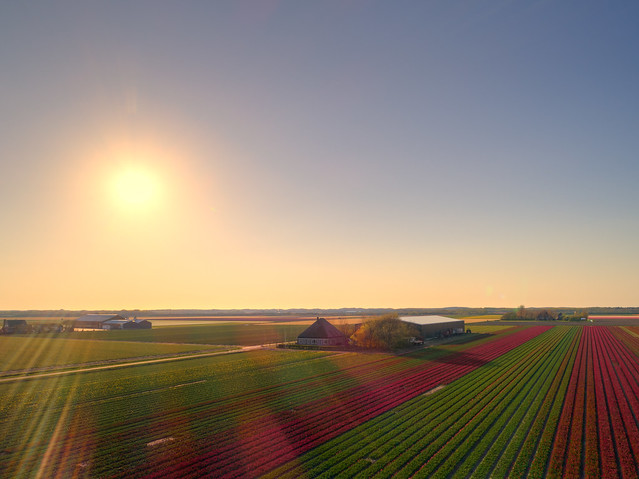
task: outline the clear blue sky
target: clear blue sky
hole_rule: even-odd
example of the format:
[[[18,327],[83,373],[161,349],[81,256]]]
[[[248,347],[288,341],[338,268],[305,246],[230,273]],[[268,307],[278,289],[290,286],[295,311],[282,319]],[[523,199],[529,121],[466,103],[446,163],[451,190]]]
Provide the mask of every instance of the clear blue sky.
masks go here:
[[[636,305],[639,285],[639,187],[639,4],[632,2],[307,1],[211,2],[5,2],[0,3],[0,266],[0,308],[453,306]],[[113,178],[133,167],[157,186],[144,207],[112,197]],[[132,180],[126,189],[143,189],[144,179]]]

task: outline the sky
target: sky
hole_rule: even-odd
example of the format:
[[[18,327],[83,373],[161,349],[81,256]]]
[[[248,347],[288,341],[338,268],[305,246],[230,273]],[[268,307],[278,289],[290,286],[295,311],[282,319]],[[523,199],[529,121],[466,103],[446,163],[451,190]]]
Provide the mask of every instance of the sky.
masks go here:
[[[282,1],[27,1],[0,1],[0,309],[289,308],[499,306],[638,306],[639,276],[639,28],[639,3],[623,1]]]

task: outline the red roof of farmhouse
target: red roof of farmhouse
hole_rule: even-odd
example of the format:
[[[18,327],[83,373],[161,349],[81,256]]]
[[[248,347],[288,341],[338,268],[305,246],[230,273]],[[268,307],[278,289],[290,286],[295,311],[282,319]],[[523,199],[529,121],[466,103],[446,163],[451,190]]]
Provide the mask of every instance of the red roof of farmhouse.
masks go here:
[[[325,318],[318,318],[315,322],[305,330],[297,337],[302,338],[324,338],[345,337],[345,335],[341,332],[334,326],[328,322]]]

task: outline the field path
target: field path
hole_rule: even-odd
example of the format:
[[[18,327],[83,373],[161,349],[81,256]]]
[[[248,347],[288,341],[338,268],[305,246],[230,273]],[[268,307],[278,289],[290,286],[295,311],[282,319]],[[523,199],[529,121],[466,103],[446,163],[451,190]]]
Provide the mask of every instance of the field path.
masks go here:
[[[239,353],[262,349],[270,345],[254,345],[252,346],[242,346],[237,349],[211,352],[204,352],[195,354],[183,355],[177,355],[169,357],[137,361],[133,361],[94,367],[85,367],[45,373],[22,376],[0,378],[0,383],[20,381],[65,375],[69,374],[84,373],[128,367],[151,364],[206,357]]]

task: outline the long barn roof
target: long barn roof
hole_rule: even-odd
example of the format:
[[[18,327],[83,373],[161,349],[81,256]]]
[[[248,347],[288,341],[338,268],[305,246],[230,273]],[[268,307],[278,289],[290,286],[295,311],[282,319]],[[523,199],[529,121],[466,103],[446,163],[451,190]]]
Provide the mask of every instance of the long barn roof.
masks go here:
[[[406,322],[409,322],[420,325],[426,325],[444,323],[463,322],[463,320],[446,317],[442,316],[432,315],[425,316],[403,316],[398,318]]]
[[[345,337],[345,335],[341,332],[334,326],[328,322],[325,318],[318,318],[314,323],[301,333],[298,337],[301,338],[328,338]]]
[[[119,315],[109,314],[90,314],[79,317],[75,321],[90,322],[103,322],[109,320],[121,320],[126,319]]]

